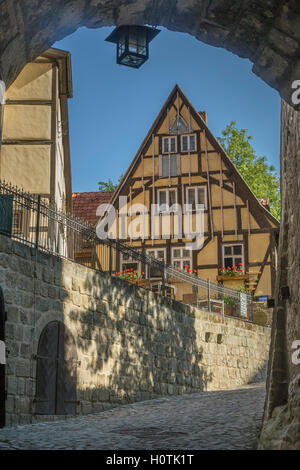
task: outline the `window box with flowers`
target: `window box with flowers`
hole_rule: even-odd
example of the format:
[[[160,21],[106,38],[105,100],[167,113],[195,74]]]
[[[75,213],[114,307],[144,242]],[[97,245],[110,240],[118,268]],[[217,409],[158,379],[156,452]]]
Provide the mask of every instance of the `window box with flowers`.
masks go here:
[[[233,288],[237,289],[245,286],[245,281],[249,280],[248,279],[248,275],[245,274],[243,269],[242,268],[242,263],[239,263],[238,266],[233,266],[223,267],[219,270],[219,274],[217,277],[217,281],[222,283],[224,286]]]
[[[114,273],[115,276],[132,283],[140,287],[149,288],[150,284],[149,279],[145,279],[145,273],[133,269],[135,268],[129,268],[121,272],[118,272]]]

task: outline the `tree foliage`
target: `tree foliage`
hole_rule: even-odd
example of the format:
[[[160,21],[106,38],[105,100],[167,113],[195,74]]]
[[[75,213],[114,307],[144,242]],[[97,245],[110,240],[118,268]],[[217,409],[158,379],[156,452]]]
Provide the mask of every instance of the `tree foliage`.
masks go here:
[[[108,181],[105,182],[101,181],[98,182],[99,187],[99,191],[104,192],[114,192],[117,188],[119,185],[119,184],[123,177],[123,174],[122,174],[119,179],[117,184],[114,184],[112,180],[109,177]]]
[[[222,132],[222,137],[217,138],[220,143],[237,168],[248,185],[257,198],[269,198],[271,214],[280,221],[280,181],[274,165],[269,166],[266,156],[258,156],[250,143],[253,138],[246,129],[237,130],[235,121],[231,121]]]

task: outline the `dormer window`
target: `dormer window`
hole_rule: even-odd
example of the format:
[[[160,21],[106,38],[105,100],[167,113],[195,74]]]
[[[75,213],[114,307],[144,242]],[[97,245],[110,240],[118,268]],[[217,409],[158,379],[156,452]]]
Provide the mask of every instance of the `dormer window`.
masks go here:
[[[162,142],[162,152],[165,153],[176,153],[177,149],[177,138],[175,137],[163,137]]]
[[[189,151],[195,151],[196,149],[196,135],[194,134],[192,135],[182,135],[181,138],[181,150],[182,152]]]

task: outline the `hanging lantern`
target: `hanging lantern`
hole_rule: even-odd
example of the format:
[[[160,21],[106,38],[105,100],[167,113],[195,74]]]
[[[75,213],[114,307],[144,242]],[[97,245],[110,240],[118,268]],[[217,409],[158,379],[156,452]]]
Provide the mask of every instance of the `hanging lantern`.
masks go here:
[[[116,28],[106,39],[106,41],[114,43],[117,45],[117,64],[128,66],[128,67],[139,68],[142,64],[148,60],[149,54],[149,44],[160,31],[160,30],[144,26],[134,25],[123,25]]]

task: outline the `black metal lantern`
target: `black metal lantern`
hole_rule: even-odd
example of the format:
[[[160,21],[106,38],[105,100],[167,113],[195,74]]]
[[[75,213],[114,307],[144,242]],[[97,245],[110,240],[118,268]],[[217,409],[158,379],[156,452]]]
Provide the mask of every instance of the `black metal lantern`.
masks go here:
[[[117,64],[123,65],[135,68],[139,68],[144,63],[148,60],[149,54],[149,44],[160,31],[160,30],[150,27],[135,25],[123,25],[116,28],[106,39],[106,41],[117,44]]]

